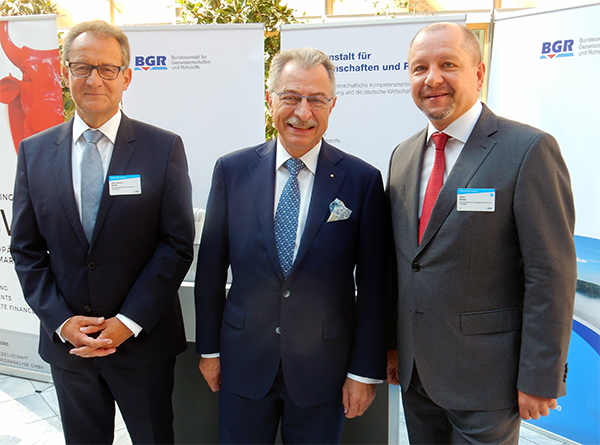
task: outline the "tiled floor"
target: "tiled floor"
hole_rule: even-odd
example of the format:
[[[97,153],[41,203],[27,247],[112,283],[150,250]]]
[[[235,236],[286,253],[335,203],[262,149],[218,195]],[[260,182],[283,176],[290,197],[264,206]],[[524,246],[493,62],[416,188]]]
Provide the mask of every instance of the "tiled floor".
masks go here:
[[[0,374],[0,445],[57,445],[64,444],[55,390],[51,383],[44,383]],[[567,443],[549,437],[527,427],[523,426],[521,430],[520,445],[559,445]],[[122,419],[118,413],[116,422],[115,445],[130,445],[131,441]],[[405,427],[401,424],[400,445],[408,444]]]
[[[0,374],[0,445],[59,445],[64,443],[56,393],[52,384],[10,376]],[[115,444],[122,445],[130,445],[131,441],[121,417],[118,413],[116,421],[115,436]]]

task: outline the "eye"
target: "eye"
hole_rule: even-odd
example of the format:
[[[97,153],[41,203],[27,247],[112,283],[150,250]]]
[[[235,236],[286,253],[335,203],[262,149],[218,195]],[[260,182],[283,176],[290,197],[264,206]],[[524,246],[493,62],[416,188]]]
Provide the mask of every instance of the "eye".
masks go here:
[[[316,105],[320,106],[325,105],[328,101],[326,98],[317,96],[312,96],[307,98],[308,102],[312,105]]]
[[[115,76],[117,75],[119,71],[118,67],[110,65],[101,65],[99,68],[102,75],[111,76]]]

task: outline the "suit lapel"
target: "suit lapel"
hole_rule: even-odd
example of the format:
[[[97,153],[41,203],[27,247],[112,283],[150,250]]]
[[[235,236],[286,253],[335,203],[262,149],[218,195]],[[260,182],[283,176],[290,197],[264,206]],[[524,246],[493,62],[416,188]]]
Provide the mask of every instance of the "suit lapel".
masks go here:
[[[420,179],[423,159],[423,152],[425,147],[427,135],[426,127],[422,132],[418,133],[411,144],[411,148],[407,152],[405,158],[397,159],[395,162],[397,171],[395,177],[403,178],[402,182],[393,186],[402,187],[406,189],[398,195],[407,198],[393,204],[405,207],[402,214],[407,215],[407,223],[411,246],[418,247],[418,237],[419,217],[418,215],[419,203]]]
[[[274,230],[275,161],[276,155],[276,141],[272,140],[262,145],[255,150],[259,158],[247,165],[258,221],[259,220],[260,229],[263,235],[268,253],[274,268],[283,280],[283,276],[276,248]]]
[[[61,126],[52,146],[50,150],[50,153],[54,168],[55,179],[60,200],[67,216],[72,225],[77,237],[86,250],[89,246],[82,226],[79,211],[75,199],[73,185],[72,156],[71,158],[72,145],[73,119],[68,123]]]
[[[135,150],[134,144],[135,136],[131,120],[123,114],[121,120],[107,174],[105,181],[92,238],[91,245],[93,245],[98,234],[102,227],[114,199],[109,193],[109,176],[125,174],[129,162]]]
[[[497,131],[497,120],[495,115],[484,105],[482,113],[463,149],[441,190],[432,212],[426,231],[419,247],[419,251],[423,249],[439,229],[456,205],[457,189],[467,187],[472,178],[491,151],[497,142],[490,136]]]
[[[335,165],[343,159],[343,155],[324,141],[323,141],[317,164],[317,170],[315,175],[312,194],[305,227],[303,234],[301,238],[298,252],[292,268],[292,273],[297,264],[299,264],[319,230],[330,214],[329,205],[337,196],[339,190],[346,176],[346,172]]]

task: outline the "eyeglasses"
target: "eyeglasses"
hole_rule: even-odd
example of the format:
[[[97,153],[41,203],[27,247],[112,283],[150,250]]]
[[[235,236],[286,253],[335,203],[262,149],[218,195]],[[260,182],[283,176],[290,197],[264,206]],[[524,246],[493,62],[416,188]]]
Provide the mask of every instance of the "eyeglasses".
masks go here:
[[[277,95],[281,101],[285,103],[286,105],[295,106],[299,105],[303,98],[305,98],[312,109],[323,109],[327,107],[332,98],[330,98],[319,96],[303,96],[298,94],[282,92],[272,92]]]
[[[85,78],[89,77],[94,69],[96,70],[100,78],[107,80],[113,80],[117,78],[120,72],[127,68],[125,66],[103,65],[98,65],[96,66],[84,63],[73,62],[66,62],[65,64],[69,69],[72,75],[76,77]]]

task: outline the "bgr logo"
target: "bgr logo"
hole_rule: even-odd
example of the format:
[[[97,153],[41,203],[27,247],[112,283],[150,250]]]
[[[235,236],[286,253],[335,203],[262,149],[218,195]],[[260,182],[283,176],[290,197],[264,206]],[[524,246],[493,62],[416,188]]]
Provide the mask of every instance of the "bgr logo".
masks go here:
[[[574,40],[558,40],[554,42],[544,42],[542,45],[542,50],[541,54],[540,59],[550,59],[562,57],[573,57],[573,50]]]
[[[142,70],[146,71],[151,70],[167,70],[166,61],[166,56],[135,56],[135,70]]]

